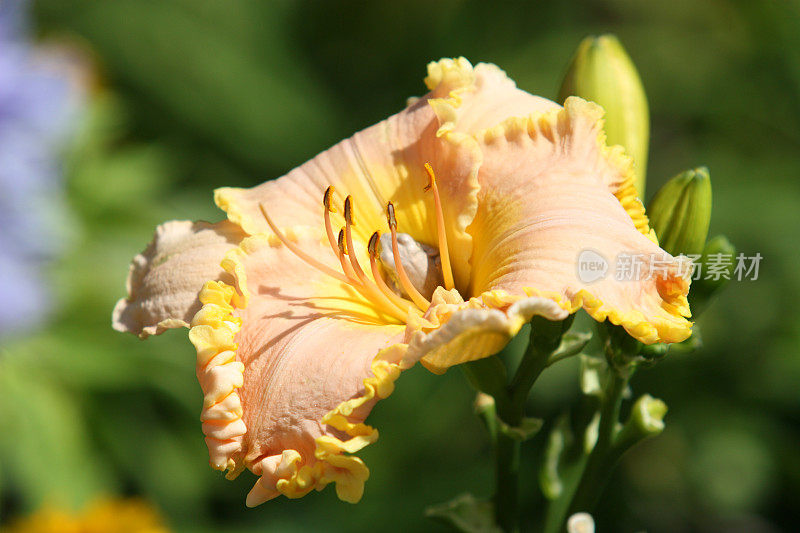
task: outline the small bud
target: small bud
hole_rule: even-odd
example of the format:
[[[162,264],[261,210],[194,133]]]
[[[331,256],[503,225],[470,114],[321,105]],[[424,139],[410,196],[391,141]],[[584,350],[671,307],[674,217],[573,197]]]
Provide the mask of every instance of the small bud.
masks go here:
[[[496,409],[496,403],[494,398],[488,394],[482,392],[478,392],[474,404],[474,413],[480,418],[493,442],[495,443],[498,429],[498,421]]]
[[[576,513],[569,517],[567,524],[567,533],[595,533],[595,524],[593,518],[590,514],[581,511],[580,513]]]
[[[495,401],[493,397],[489,395],[482,392],[478,392],[475,399],[474,404],[474,408],[476,413],[482,413],[495,408]]]
[[[659,435],[665,429],[664,418],[668,409],[664,402],[646,394],[637,399],[632,407],[630,415],[617,436],[615,446],[620,454],[629,449],[642,440]]]
[[[664,402],[649,395],[645,394],[636,401],[632,409],[629,423],[633,423],[642,435],[652,436],[660,434],[663,430],[665,425],[663,420],[668,410],[667,406]]]
[[[668,410],[667,405],[661,400],[646,394],[636,400],[626,421],[615,437],[611,456],[618,459],[628,450],[643,440],[659,435],[665,428],[664,418]]]
[[[573,95],[595,102],[605,109],[605,131],[609,145],[622,145],[629,156],[633,157],[636,179],[636,188],[640,198],[644,198],[649,135],[649,111],[645,92],[639,75],[632,61],[618,39],[614,35],[589,36],[581,42],[571,62],[559,92],[559,101],[563,102],[569,96]]]
[[[651,201],[647,210],[651,225],[658,237],[660,246],[671,254],[699,254],[703,251],[709,228],[712,204],[712,194],[710,177],[707,167],[700,168],[685,171],[669,180],[656,194]]]

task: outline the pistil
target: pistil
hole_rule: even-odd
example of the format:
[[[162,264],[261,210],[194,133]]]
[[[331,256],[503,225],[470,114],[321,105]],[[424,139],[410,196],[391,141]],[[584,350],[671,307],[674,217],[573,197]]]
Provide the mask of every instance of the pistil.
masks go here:
[[[433,190],[435,209],[437,221],[437,233],[440,258],[445,289],[449,290],[454,288],[454,279],[452,271],[448,248],[446,230],[439,192],[434,172],[429,162],[424,165],[429,177],[429,183],[424,191]]]

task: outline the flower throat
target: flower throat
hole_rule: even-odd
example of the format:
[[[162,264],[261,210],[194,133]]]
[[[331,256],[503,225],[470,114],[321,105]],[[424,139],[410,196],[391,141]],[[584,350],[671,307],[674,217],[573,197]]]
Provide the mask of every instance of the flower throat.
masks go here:
[[[438,258],[433,249],[415,241],[407,234],[398,233],[394,206],[392,202],[387,202],[386,215],[390,234],[382,236],[378,230],[372,234],[367,245],[371,277],[365,273],[356,256],[352,228],[355,224],[353,216],[353,199],[349,194],[345,199],[343,209],[344,227],[335,235],[330,214],[336,212],[333,202],[334,188],[329,185],[323,196],[324,222],[327,239],[341,266],[341,271],[336,270],[310,256],[281,232],[269,215],[263,203],[259,203],[260,210],[271,230],[286,247],[299,258],[316,269],[350,286],[382,312],[404,323],[410,313],[421,317],[431,304],[423,291],[429,296],[437,286],[442,286],[447,290],[454,289],[454,279],[449,254],[444,219],[439,192],[434,172],[430,164],[424,164],[429,180],[425,191],[432,191],[437,225]],[[403,256],[412,267],[410,273],[405,267],[403,261]],[[391,247],[391,257],[387,252],[383,247]],[[384,278],[384,272],[389,274],[389,283]]]

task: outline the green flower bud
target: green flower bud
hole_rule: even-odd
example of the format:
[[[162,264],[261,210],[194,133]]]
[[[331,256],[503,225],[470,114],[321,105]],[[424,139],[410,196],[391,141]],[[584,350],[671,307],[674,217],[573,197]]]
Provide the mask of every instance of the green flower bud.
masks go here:
[[[707,168],[701,167],[681,173],[670,180],[655,194],[648,207],[648,214],[651,226],[657,234],[661,247],[671,254],[700,254],[705,244],[709,227],[712,203],[712,194],[710,176]]]
[[[715,293],[727,284],[734,274],[736,249],[724,235],[718,235],[708,241],[703,249],[700,261],[703,269],[702,275],[692,283],[689,295],[689,301],[693,316],[697,316],[705,310]],[[715,264],[719,272],[712,276],[708,275],[711,264]]]
[[[643,435],[658,435],[664,430],[664,418],[668,409],[666,404],[661,400],[645,394],[636,401],[631,412],[631,421]]]
[[[701,261],[704,265],[708,265],[712,263],[714,257],[728,258],[729,262],[722,261],[717,263],[724,266],[726,271],[724,274],[701,279],[701,284],[712,292],[717,290],[726,284],[734,274],[736,249],[734,245],[723,235],[718,235],[708,241],[703,249]]]
[[[615,450],[620,455],[639,442],[647,438],[659,435],[664,429],[665,425],[663,420],[668,410],[667,405],[661,400],[654,398],[647,393],[635,401],[628,419],[620,431],[616,439]]]
[[[568,96],[574,95],[595,102],[605,109],[605,128],[608,145],[621,144],[634,161],[636,188],[640,198],[644,198],[649,136],[649,110],[645,93],[640,77],[633,63],[618,39],[612,35],[602,35],[598,37],[591,36],[584,39],[579,46],[572,60],[559,92],[559,98],[562,103]]]

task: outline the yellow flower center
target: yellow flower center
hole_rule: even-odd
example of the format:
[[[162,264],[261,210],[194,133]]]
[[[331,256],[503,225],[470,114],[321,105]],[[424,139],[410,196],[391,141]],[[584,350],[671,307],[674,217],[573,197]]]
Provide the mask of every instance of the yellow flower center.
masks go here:
[[[409,312],[421,317],[431,304],[420,291],[425,281],[436,280],[437,286],[440,280],[446,290],[454,289],[454,281],[449,254],[442,206],[434,172],[430,164],[426,163],[425,168],[430,180],[424,191],[432,191],[434,200],[441,275],[430,276],[428,272],[430,265],[426,263],[421,276],[417,264],[413,273],[414,282],[405,267],[402,258],[404,254],[407,260],[414,247],[422,251],[421,245],[405,234],[398,234],[394,205],[390,201],[386,207],[387,222],[390,230],[392,262],[382,260],[380,247],[382,239],[379,231],[375,231],[370,238],[367,247],[372,277],[367,275],[356,257],[352,229],[355,224],[353,217],[353,198],[349,195],[345,198],[343,212],[345,224],[335,236],[330,214],[335,211],[333,204],[334,189],[331,185],[326,189],[323,198],[325,232],[332,250],[339,260],[341,271],[337,271],[307,254],[281,232],[269,215],[262,202],[259,207],[269,227],[286,247],[299,258],[317,270],[350,286],[378,309],[402,322],[406,322]],[[394,290],[384,279],[382,268],[392,272],[400,290]],[[436,260],[429,263],[436,266]]]

